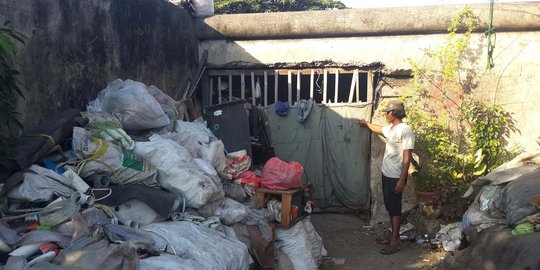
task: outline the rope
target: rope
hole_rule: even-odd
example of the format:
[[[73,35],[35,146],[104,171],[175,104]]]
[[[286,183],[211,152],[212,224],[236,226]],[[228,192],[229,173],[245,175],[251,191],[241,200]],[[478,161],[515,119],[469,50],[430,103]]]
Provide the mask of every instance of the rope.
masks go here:
[[[94,158],[89,158],[87,159],[81,160],[80,162],[77,166],[77,174],[80,175],[82,170],[86,164],[87,162],[92,161],[99,163],[100,163],[106,167],[115,177],[119,185],[125,185],[120,177],[114,170],[110,165],[104,162]]]
[[[160,236],[168,243],[172,250],[175,256],[177,256],[177,254],[172,244],[169,239],[160,233],[156,231],[149,229],[143,229],[143,231],[151,232],[156,234]]]
[[[94,197],[95,202],[106,199],[108,197],[112,194],[112,189],[108,188],[92,188],[91,191],[91,196]],[[94,190],[99,191],[108,191],[109,193],[98,199],[98,197],[97,199],[94,193]]]
[[[52,145],[55,145],[56,144],[53,137],[49,135],[45,134],[25,134],[27,135],[22,135],[22,137],[43,137],[47,139],[51,142]]]
[[[493,54],[495,46],[496,40],[496,36],[495,29],[493,25],[493,20],[494,0],[490,0],[489,24],[486,32],[485,35],[487,37],[488,43],[487,61],[487,65],[486,69],[491,69],[495,66],[493,58]]]

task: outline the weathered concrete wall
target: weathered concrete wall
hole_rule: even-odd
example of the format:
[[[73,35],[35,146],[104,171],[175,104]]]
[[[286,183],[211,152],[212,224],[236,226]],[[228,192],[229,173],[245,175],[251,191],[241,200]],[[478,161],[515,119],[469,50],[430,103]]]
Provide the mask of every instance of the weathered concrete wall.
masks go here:
[[[455,14],[463,9],[463,5],[451,5],[447,6],[434,6],[397,8],[358,9],[327,11],[294,12],[276,13],[223,15],[211,17],[196,25],[198,38],[202,40],[228,39],[237,40],[253,39],[258,40],[264,39],[311,38],[319,38],[353,36],[384,36],[412,34],[445,33]],[[496,4],[494,12],[494,27],[499,31],[522,31],[526,29],[540,30],[540,21],[537,16],[540,11],[539,3],[527,3],[519,4],[514,3],[510,4]],[[485,31],[488,19],[489,5],[471,5],[471,9],[477,14],[481,15],[481,23],[479,31]]]
[[[410,68],[407,58],[419,63],[424,56],[422,49],[432,47],[444,42],[446,30],[453,17],[465,6],[425,7],[288,13],[276,14],[252,14],[216,16],[205,20],[206,25],[197,24],[200,49],[209,49],[209,63],[213,68],[227,67],[246,68],[252,67],[307,66],[311,64],[328,63],[332,66],[382,67],[383,78],[377,86],[382,97],[390,98],[399,94],[406,84],[407,77],[391,78],[387,76],[409,74]],[[471,48],[475,49],[474,55],[478,65],[478,86],[474,93],[479,97],[504,106],[513,116],[519,131],[513,134],[509,141],[528,149],[538,148],[536,140],[540,135],[540,126],[533,120],[540,116],[540,92],[537,87],[540,83],[540,62],[540,3],[495,4],[494,21],[497,36],[494,56],[495,68],[485,71],[487,43],[483,36],[489,13],[489,5],[473,5],[472,9],[480,20],[479,32],[473,35]],[[380,192],[380,165],[384,146],[375,135],[371,146],[372,223],[387,219]],[[405,194],[405,209],[414,204],[413,186],[411,182]],[[375,112],[373,122],[383,124],[384,119]]]
[[[20,101],[18,106],[26,126],[31,127],[48,116],[67,107],[85,108],[86,103],[95,97],[98,92],[106,86],[108,82],[116,78],[136,80],[155,85],[171,95],[184,88],[187,79],[194,73],[197,63],[197,42],[193,30],[193,17],[181,8],[162,0],[31,0],[2,0],[0,4],[0,21],[11,20],[16,29],[29,37],[26,45],[20,47],[16,67],[21,73],[20,79],[24,85],[25,99]]]
[[[214,68],[227,67],[270,67],[281,66],[285,63],[307,66],[311,63],[327,62],[340,66],[384,66],[383,72],[387,74],[407,73],[410,67],[406,59],[410,58],[419,63],[424,56],[422,49],[432,47],[444,42],[445,34],[431,34],[438,32],[444,32],[452,18],[462,10],[464,6],[393,8],[391,9],[328,11],[269,14],[251,14],[215,16],[204,21],[208,24],[204,26],[197,22],[198,36],[203,39],[200,43],[200,51],[206,48],[209,52],[209,65]],[[540,115],[540,109],[537,105],[540,95],[535,93],[540,77],[536,74],[540,65],[537,60],[540,55],[540,3],[525,3],[523,4],[495,4],[494,22],[497,32],[497,40],[495,52],[495,68],[489,71],[482,70],[486,60],[486,42],[482,33],[473,34],[471,47],[478,48],[477,58],[479,67],[477,95],[502,105],[513,114],[520,131],[512,136],[511,141],[519,144],[526,148],[538,147],[535,141],[540,134],[540,126],[533,124],[530,114]],[[473,5],[472,7],[481,21],[480,30],[485,28],[489,9],[489,5]]]

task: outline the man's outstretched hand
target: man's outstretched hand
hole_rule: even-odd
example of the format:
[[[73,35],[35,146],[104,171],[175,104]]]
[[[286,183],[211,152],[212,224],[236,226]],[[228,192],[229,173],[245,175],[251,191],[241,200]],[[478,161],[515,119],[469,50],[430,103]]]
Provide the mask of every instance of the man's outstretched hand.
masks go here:
[[[364,119],[359,119],[358,122],[358,124],[364,127],[367,127],[368,122]]]

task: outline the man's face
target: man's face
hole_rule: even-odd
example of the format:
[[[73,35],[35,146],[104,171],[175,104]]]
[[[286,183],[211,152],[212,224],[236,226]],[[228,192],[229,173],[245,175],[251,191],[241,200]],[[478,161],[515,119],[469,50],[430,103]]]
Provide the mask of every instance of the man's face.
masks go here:
[[[386,113],[386,120],[388,123],[392,123],[394,121],[395,117],[392,110],[388,111]]]

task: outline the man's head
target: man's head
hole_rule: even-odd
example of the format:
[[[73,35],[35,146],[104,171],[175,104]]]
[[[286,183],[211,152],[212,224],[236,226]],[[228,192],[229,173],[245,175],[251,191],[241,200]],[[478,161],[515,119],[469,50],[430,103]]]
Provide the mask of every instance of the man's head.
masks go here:
[[[406,117],[406,115],[403,103],[401,101],[393,100],[395,101],[390,101],[387,106],[384,110],[387,114],[390,113],[395,117],[401,120]]]

